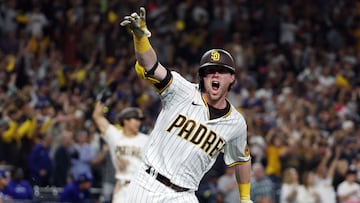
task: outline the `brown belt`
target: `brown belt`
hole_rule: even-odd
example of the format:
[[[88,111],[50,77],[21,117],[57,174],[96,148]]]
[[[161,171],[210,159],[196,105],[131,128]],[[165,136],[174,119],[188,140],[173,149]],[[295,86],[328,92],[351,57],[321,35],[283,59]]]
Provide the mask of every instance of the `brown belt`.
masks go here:
[[[129,184],[130,184],[130,180],[117,180],[117,184],[118,183],[121,185],[125,186]]]
[[[184,192],[189,190],[190,189],[186,188],[176,185],[172,183],[171,182],[168,178],[164,176],[159,173],[152,174],[151,170],[155,170],[151,167],[150,167],[145,170],[148,174],[149,174],[153,176],[155,176],[156,180],[157,180],[168,187],[169,187],[175,191],[178,192]]]

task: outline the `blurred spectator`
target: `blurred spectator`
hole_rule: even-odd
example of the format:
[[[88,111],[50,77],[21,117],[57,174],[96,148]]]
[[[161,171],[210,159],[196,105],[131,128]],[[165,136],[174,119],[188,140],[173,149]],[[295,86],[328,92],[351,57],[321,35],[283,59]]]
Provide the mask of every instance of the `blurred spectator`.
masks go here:
[[[353,169],[350,169],[346,172],[346,176],[344,181],[340,183],[337,189],[337,193],[338,197],[340,203],[356,203],[360,202],[360,184],[356,182],[356,179],[357,171]]]
[[[7,144],[3,142],[2,137],[0,137],[0,163],[2,164],[6,164],[7,156],[6,157],[7,152],[9,152],[7,148],[8,148],[8,145]],[[7,125],[8,125],[6,121],[4,119],[0,118],[0,134],[3,135],[3,134],[8,127]]]
[[[347,160],[349,165],[351,165],[356,158],[358,154],[358,149],[356,147],[356,143],[355,139],[352,138],[348,136],[344,136],[345,138],[343,146],[340,157],[340,159]],[[342,144],[341,142],[340,144]]]
[[[115,175],[115,168],[112,162],[112,160],[108,145],[105,142],[102,147],[102,152],[99,156],[104,156],[100,162],[101,166],[101,178],[101,186],[102,190],[101,192],[100,201],[105,202],[103,203],[108,203],[112,202],[113,193],[115,186],[116,182]]]
[[[270,130],[266,136],[267,145],[266,148],[266,163],[267,163],[265,168],[266,172],[266,176],[267,175],[271,177],[274,182],[274,180],[276,181],[281,178],[282,169],[281,164],[281,158],[285,155],[287,148],[283,141],[283,139],[282,134],[277,134],[277,129],[280,133],[282,131],[281,130],[275,128]]]
[[[224,196],[224,202],[229,203],[236,203],[240,201],[239,196],[238,186],[236,181],[235,172],[233,167],[227,167],[225,173],[219,177],[218,181],[217,186]]]
[[[356,159],[352,165],[351,167],[353,167],[357,172],[357,182],[360,183],[360,156],[359,153]]]
[[[64,187],[62,192],[60,195],[59,201],[61,202],[80,203],[91,202],[90,197],[90,189],[92,185],[93,176],[89,173],[83,173],[76,176],[75,175],[72,182],[68,184]]]
[[[274,191],[279,191],[281,186],[281,182],[282,166],[282,158],[286,155],[288,148],[285,144],[283,140],[283,133],[278,132],[282,132],[280,128],[282,127],[277,127],[279,128],[274,128],[268,131],[267,135],[266,136],[267,145],[265,150],[266,154],[266,159],[265,174],[269,177],[273,184],[273,187]],[[275,200],[279,197],[275,196]]]
[[[260,198],[258,202],[256,203],[275,203],[273,199],[270,197],[265,196],[261,198]]]
[[[89,141],[88,132],[84,129],[80,129],[76,134],[76,142],[74,148],[76,152],[74,153],[78,153],[78,156],[72,156],[71,163],[71,175],[75,177],[76,177],[80,174],[86,173],[88,174],[92,174],[92,161],[95,159],[96,155],[94,149],[89,143]]]
[[[288,168],[284,170],[284,172],[281,189],[280,194],[280,203],[295,203],[298,201],[296,201],[298,193],[299,183],[299,179],[297,170],[294,168]]]
[[[9,187],[8,187],[10,179],[9,175],[7,171],[3,169],[0,169],[0,200],[8,200],[12,197],[9,197]]]
[[[299,203],[319,203],[320,201],[320,197],[316,190],[315,191],[314,178],[314,173],[311,171],[307,171],[303,173],[302,178],[302,183],[298,188],[296,199],[296,202]]]
[[[296,33],[298,29],[298,27],[294,21],[294,17],[291,15],[286,15],[280,24],[280,43],[283,44],[293,44],[295,41],[296,37]]]
[[[254,202],[254,203],[258,203],[262,201],[262,199],[266,198],[274,202],[277,202],[275,198],[276,198],[276,194],[280,191],[276,191],[273,183],[269,177],[265,174],[265,170],[262,164],[260,163],[254,163],[252,167],[253,179],[252,177],[251,186],[251,200],[255,201]]]
[[[337,191],[338,187],[339,184],[345,180],[347,171],[348,171],[349,167],[348,161],[340,159],[337,163],[336,165],[334,177],[333,184],[334,189]]]
[[[97,162],[96,157],[100,157],[100,159],[105,152],[105,154],[107,153],[106,149],[102,148],[103,142],[103,140],[101,140],[101,136],[93,122],[89,120],[87,120],[84,125],[85,125],[89,133],[89,143],[93,149],[96,156],[95,157],[92,161],[92,166],[93,180],[92,186],[95,187],[101,187],[101,176],[102,164],[98,160]]]
[[[266,145],[264,137],[260,135],[251,135],[253,136],[249,136],[249,143],[248,143],[251,149],[252,157],[253,162],[255,163],[259,162],[263,163],[266,158],[265,155],[265,151]]]
[[[17,111],[15,107],[11,107],[4,109],[3,113],[4,113],[3,117],[7,122],[7,126],[6,124],[7,129],[3,132],[1,137],[2,139],[4,149],[3,153],[9,155],[4,157],[3,163],[10,165],[15,165],[17,161],[17,158],[20,156],[18,147],[15,138],[15,133],[19,125],[17,121],[20,117],[22,112],[18,111]]]
[[[50,184],[52,173],[52,161],[50,157],[50,151],[52,140],[52,134],[48,133],[46,134],[45,134],[42,140],[35,146],[34,147],[30,153],[29,158],[30,177],[32,182],[32,185],[36,185],[42,187],[51,185]]]
[[[60,140],[61,144],[60,145],[55,151],[54,157],[53,160],[53,166],[52,183],[54,186],[61,187],[65,186],[68,182],[70,174],[71,162],[71,156],[73,144],[74,143],[73,132],[67,131],[69,130],[64,130],[61,134]]]
[[[1,10],[0,10],[3,15],[0,21],[1,28],[5,33],[12,32],[16,32],[18,27],[18,25],[16,21],[17,13],[16,9],[17,5],[17,1],[8,1],[5,3],[3,3],[4,5],[0,7]]]
[[[332,154],[331,148],[326,145],[326,151],[319,165],[317,166],[314,179],[315,189],[320,198],[319,203],[336,203],[337,199],[336,198],[336,193],[334,188],[332,184],[334,176],[335,170],[336,165],[339,158],[340,151],[340,147],[336,147],[335,151],[335,155],[332,157],[333,152]]]
[[[27,14],[28,21],[27,24],[27,30],[30,34],[30,36],[37,38],[37,37],[42,36],[43,36],[43,32],[44,28],[48,23],[48,21],[46,17],[42,11],[41,13],[41,7],[38,5],[34,5],[34,6],[31,12]]]
[[[9,181],[8,188],[8,194],[12,199],[19,200],[32,200],[33,196],[33,190],[31,185],[30,182],[24,179],[23,169],[19,168],[16,168],[12,170],[11,176],[11,180]]]
[[[196,190],[196,195],[199,201],[199,203],[216,203],[217,200],[219,195],[222,196],[224,196],[223,195],[222,191],[221,193],[217,186],[218,178],[219,176],[215,170],[210,170],[205,176],[203,180],[201,182],[197,191]]]

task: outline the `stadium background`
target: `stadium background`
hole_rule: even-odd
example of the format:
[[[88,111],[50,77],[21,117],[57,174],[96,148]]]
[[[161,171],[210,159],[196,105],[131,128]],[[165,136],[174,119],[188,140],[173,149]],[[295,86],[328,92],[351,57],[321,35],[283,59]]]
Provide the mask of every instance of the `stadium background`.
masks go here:
[[[6,169],[22,168],[24,172],[24,179],[32,183],[28,162],[30,154],[36,143],[48,135],[53,138],[50,150],[51,157],[59,145],[61,132],[66,129],[75,133],[86,129],[89,141],[97,154],[101,152],[102,142],[91,119],[91,114],[96,95],[100,90],[112,81],[117,81],[118,85],[114,94],[108,101],[109,110],[108,116],[111,121],[116,122],[116,116],[125,106],[139,106],[147,116],[142,131],[150,132],[160,106],[157,95],[145,82],[138,79],[132,69],[135,61],[131,36],[118,24],[122,17],[145,5],[148,12],[148,26],[152,33],[151,41],[162,64],[183,74],[190,80],[197,82],[197,66],[202,53],[210,48],[220,47],[229,50],[234,56],[237,66],[237,82],[228,97],[245,116],[248,124],[249,141],[254,162],[262,163],[270,176],[274,175],[280,180],[286,167],[295,167],[299,173],[315,169],[328,149],[332,151],[340,147],[339,164],[345,162],[346,167],[354,166],[359,167],[360,136],[359,132],[360,66],[360,5],[358,1],[260,0],[217,0],[177,1],[157,0],[151,1],[123,0],[91,0],[87,1],[53,0],[1,0],[0,5],[0,137],[0,165]],[[281,167],[278,171],[269,171],[268,147],[272,145],[273,137],[279,138],[281,144],[275,149],[287,151],[280,159]],[[92,194],[97,195],[104,175],[104,165],[93,165],[94,178]],[[221,176],[226,170],[220,160],[209,174],[209,182]],[[39,189],[45,194],[52,194],[51,179],[50,184]],[[342,179],[340,170],[337,178]]]

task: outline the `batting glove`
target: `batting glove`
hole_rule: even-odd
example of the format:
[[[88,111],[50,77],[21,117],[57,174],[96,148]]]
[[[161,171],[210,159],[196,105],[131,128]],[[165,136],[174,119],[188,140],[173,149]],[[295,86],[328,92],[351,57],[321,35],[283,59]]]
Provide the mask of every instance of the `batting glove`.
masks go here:
[[[131,16],[125,16],[123,21],[119,24],[122,26],[124,26],[128,28],[134,35],[138,37],[142,37],[144,36],[149,37],[151,36],[151,32],[148,29],[146,25],[146,11],[144,7],[141,7],[140,10],[140,16],[136,13],[135,12],[130,15]]]
[[[98,94],[97,93],[97,97],[96,99],[102,103],[105,103],[106,102],[108,98],[110,98],[115,91],[116,90],[117,84],[116,82],[113,82],[111,83],[107,86]]]
[[[253,201],[249,200],[240,200],[240,203],[253,203]]]

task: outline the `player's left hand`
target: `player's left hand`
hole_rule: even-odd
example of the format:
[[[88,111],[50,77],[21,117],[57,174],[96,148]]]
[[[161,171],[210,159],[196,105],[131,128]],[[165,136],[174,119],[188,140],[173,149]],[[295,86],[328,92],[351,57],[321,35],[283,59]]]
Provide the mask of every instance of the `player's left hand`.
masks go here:
[[[151,36],[151,32],[148,29],[146,25],[146,11],[144,7],[141,7],[140,10],[140,15],[135,12],[133,13],[129,16],[125,16],[123,21],[119,24],[122,26],[124,26],[131,30],[131,31],[134,35],[138,37],[142,37],[144,36],[149,37]]]

